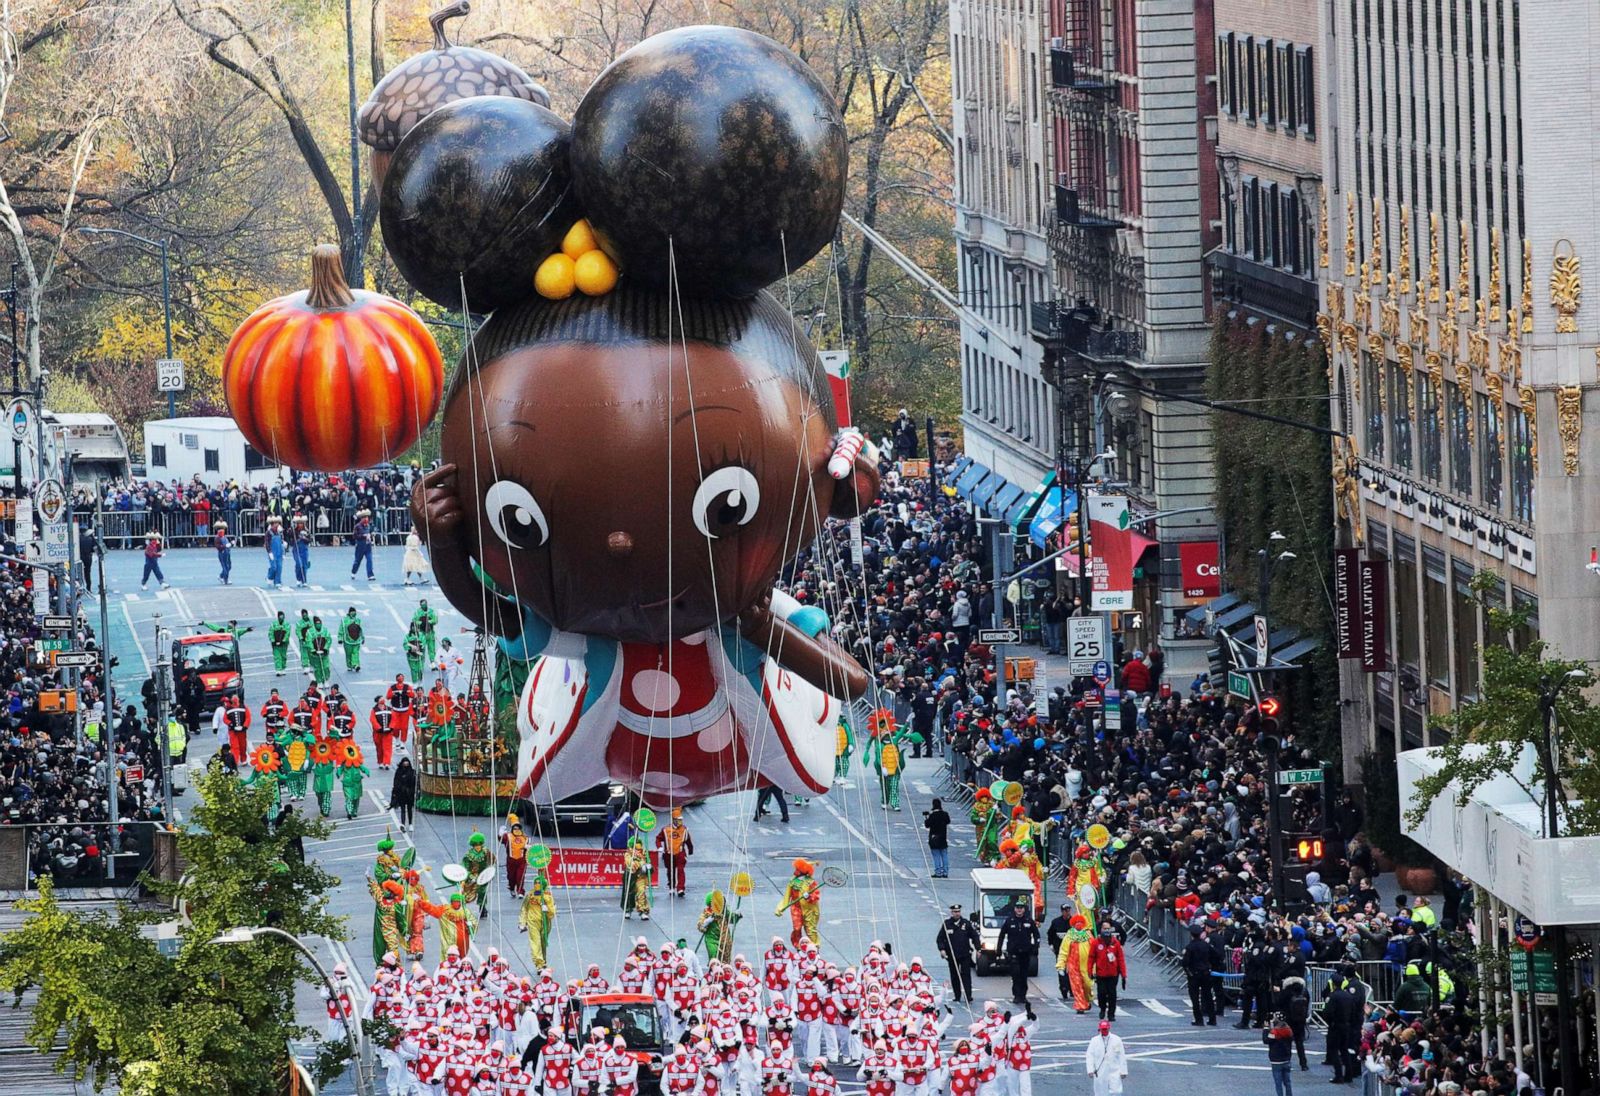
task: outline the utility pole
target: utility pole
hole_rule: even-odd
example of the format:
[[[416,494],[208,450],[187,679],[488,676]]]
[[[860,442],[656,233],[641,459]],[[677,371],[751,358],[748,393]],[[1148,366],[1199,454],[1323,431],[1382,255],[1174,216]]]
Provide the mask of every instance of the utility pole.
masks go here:
[[[350,268],[346,272],[350,287],[357,289],[364,288],[364,242],[362,238],[363,197],[360,187],[360,147],[358,133],[358,105],[356,97],[356,84],[352,0],[345,0],[346,45],[349,143],[350,148],[352,248]]]
[[[168,729],[172,687],[171,674],[170,632],[160,624],[160,613],[154,618],[157,649],[155,668],[156,721],[163,780],[164,817],[169,827],[175,822],[173,801],[172,770]]]
[[[1557,1045],[1562,1091],[1570,1094],[1578,1091],[1578,1077],[1572,1044],[1570,1002],[1568,990],[1571,974],[1568,934],[1565,925],[1549,926],[1556,977]],[[1543,749],[1538,752],[1543,772],[1547,838],[1554,839],[1560,835],[1556,772],[1559,761],[1556,712],[1556,704],[1565,682],[1556,682],[1545,676],[1541,681],[1540,699],[1544,736]]]

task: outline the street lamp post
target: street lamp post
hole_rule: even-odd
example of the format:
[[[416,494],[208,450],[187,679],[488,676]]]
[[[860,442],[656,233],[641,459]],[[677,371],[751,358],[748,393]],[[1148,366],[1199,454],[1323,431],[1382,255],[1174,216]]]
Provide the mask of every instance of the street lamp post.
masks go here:
[[[80,229],[84,234],[121,236],[155,248],[159,251],[162,274],[162,290],[166,359],[173,358],[173,342],[170,285],[169,246],[166,240],[155,240],[116,228],[85,226]],[[175,393],[170,390],[167,394],[168,418],[175,417],[176,413]]]
[[[245,944],[269,936],[287,941],[302,953],[322,979],[330,994],[330,1001],[337,1003],[339,997],[338,988],[329,974],[310,949],[297,936],[275,927],[264,926],[260,927],[237,927],[227,930],[211,940],[210,944],[223,945]],[[362,1048],[365,1036],[360,1018],[351,1012],[340,1009],[351,1053],[357,1096],[374,1096],[371,1083],[362,1066]]]
[[[360,186],[358,115],[356,88],[353,15],[352,0],[345,0],[346,46],[349,138],[351,169],[351,220],[352,242],[350,268],[346,273],[350,286],[359,289],[364,286],[364,264],[363,260],[364,242],[362,238],[363,198]]]
[[[1547,837],[1553,839],[1560,836],[1557,769],[1559,763],[1556,706],[1561,691],[1570,683],[1584,688],[1591,680],[1586,670],[1572,670],[1562,679],[1554,679],[1546,675],[1540,680],[1540,705],[1543,727],[1543,740],[1536,752],[1543,772]],[[1557,1048],[1562,1091],[1573,1094],[1578,1088],[1578,1078],[1570,1029],[1571,1021],[1568,982],[1571,976],[1569,944],[1566,926],[1550,926],[1556,982]]]

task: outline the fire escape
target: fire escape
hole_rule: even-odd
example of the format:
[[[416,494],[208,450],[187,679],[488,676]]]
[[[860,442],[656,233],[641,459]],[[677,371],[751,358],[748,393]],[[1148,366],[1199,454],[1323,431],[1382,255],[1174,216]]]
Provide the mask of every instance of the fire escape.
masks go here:
[[[1103,363],[1139,358],[1143,347],[1137,329],[1119,329],[1111,316],[1133,311],[1119,305],[1130,298],[1127,260],[1118,258],[1116,232],[1129,226],[1119,160],[1123,87],[1115,77],[1119,60],[1115,37],[1117,0],[1055,0],[1061,5],[1063,35],[1050,43],[1051,83],[1048,95],[1054,126],[1057,173],[1049,240],[1064,272],[1063,300],[1035,303],[1030,320],[1032,335],[1053,359],[1075,356]]]

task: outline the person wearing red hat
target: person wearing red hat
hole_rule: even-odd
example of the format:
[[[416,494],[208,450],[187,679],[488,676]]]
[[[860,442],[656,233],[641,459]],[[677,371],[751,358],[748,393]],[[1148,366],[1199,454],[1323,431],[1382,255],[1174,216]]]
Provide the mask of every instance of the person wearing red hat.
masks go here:
[[[802,937],[808,938],[815,944],[819,944],[820,898],[821,884],[813,878],[815,865],[803,858],[793,860],[793,877],[786,886],[784,899],[775,912],[780,915],[787,909],[792,922],[791,945],[799,948]]]
[[[1086,1073],[1093,1078],[1094,1096],[1120,1096],[1123,1090],[1123,1080],[1128,1076],[1128,1063],[1122,1040],[1111,1031],[1111,1022],[1102,1020],[1099,1025],[1098,1034],[1090,1040],[1085,1053]]]
[[[1058,954],[1056,967],[1058,972],[1065,975],[1072,992],[1074,1008],[1077,1013],[1082,1014],[1090,1008],[1089,985],[1089,955],[1092,942],[1086,919],[1082,913],[1071,916],[1070,927],[1063,940]]]

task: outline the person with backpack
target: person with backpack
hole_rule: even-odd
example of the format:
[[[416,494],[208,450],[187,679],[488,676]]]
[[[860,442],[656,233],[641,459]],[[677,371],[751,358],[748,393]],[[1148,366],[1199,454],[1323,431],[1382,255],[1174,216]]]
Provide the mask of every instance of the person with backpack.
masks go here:
[[[1282,1015],[1291,1030],[1294,1048],[1298,1056],[1301,1072],[1309,1069],[1305,1048],[1305,1042],[1311,1003],[1304,979],[1296,977],[1286,977],[1277,995],[1275,1015]]]
[[[1293,1032],[1286,1018],[1281,1014],[1274,1014],[1262,1032],[1262,1040],[1268,1050],[1269,1062],[1276,1096],[1293,1096],[1291,1065]]]

